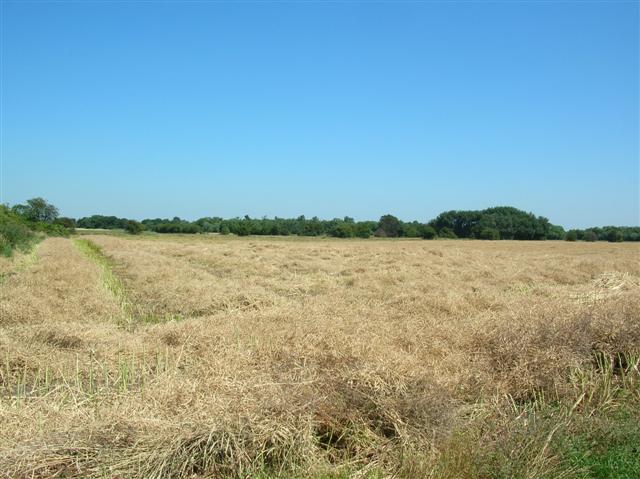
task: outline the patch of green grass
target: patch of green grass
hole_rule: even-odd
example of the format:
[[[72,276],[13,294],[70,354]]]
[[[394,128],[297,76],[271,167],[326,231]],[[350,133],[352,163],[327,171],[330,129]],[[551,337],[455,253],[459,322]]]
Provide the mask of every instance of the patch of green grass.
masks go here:
[[[128,329],[132,328],[135,322],[132,313],[132,306],[129,300],[122,282],[113,271],[113,261],[103,253],[102,249],[98,245],[87,239],[74,239],[74,243],[81,252],[100,267],[101,273],[101,278],[104,286],[113,296],[119,304],[123,312],[123,323]]]
[[[521,403],[498,400],[493,404],[479,404],[476,411],[466,423],[461,424],[439,447],[432,465],[425,457],[423,470],[400,475],[401,477],[476,478],[510,479],[514,478],[533,479],[545,478],[588,479],[640,479],[640,375],[638,371],[639,358],[637,354],[619,355],[619,363],[626,364],[625,368],[614,368],[609,361],[602,361],[597,354],[593,365],[575,371],[569,379],[575,393],[546,398],[544,394],[536,394],[530,402]],[[417,455],[412,463],[420,462]]]
[[[102,279],[105,286],[119,301],[124,308],[129,305],[126,298],[124,286],[120,280],[113,272],[113,263],[102,251],[100,247],[91,241],[86,239],[75,239],[74,241],[79,250],[100,266]]]
[[[564,454],[569,463],[583,471],[586,477],[597,479],[633,479],[640,478],[640,408],[628,406],[612,414],[599,417],[584,418],[580,430],[570,437],[565,439]]]

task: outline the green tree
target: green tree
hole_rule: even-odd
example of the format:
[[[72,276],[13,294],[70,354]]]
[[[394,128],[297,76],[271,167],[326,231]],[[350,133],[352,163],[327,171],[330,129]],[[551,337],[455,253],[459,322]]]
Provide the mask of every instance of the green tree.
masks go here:
[[[40,197],[27,200],[26,204],[18,204],[13,207],[13,211],[22,217],[29,221],[38,222],[44,222],[51,223],[57,218],[59,213],[57,208]]]
[[[436,229],[431,226],[428,225],[423,228],[422,234],[422,238],[430,240],[436,238],[437,234]]]
[[[252,232],[252,221],[249,219],[245,218],[244,220],[238,222],[236,226],[235,233],[239,236],[247,236],[251,234]]]
[[[343,221],[339,221],[330,232],[331,236],[342,238],[349,238],[355,236],[355,228],[353,223]]]
[[[144,225],[143,225],[137,221],[133,220],[128,220],[126,224],[125,229],[128,233],[135,235],[139,234],[143,231],[144,227]]]
[[[457,237],[456,233],[450,228],[448,227],[444,227],[438,232],[438,236],[441,238],[450,239],[456,239]]]
[[[621,231],[617,229],[611,229],[607,234],[607,241],[612,242],[621,242],[625,239]]]
[[[570,230],[566,233],[565,238],[565,240],[570,242],[574,242],[577,241],[578,236],[578,232],[575,230]]]
[[[413,238],[417,238],[422,236],[422,232],[423,226],[416,221],[406,223],[401,223],[401,236]]]
[[[480,233],[479,238],[483,240],[498,240],[500,239],[500,235],[498,230],[491,228],[484,228]]]
[[[59,217],[54,220],[54,224],[60,225],[68,229],[72,230],[76,227],[76,223],[75,219],[66,217]]]
[[[585,231],[583,239],[588,242],[593,242],[598,241],[598,237],[596,233],[595,232],[591,230],[586,230],[588,231]]]
[[[366,224],[361,223],[357,223],[355,229],[355,236],[359,238],[369,238],[371,234],[371,232],[369,228]]]
[[[550,225],[548,235],[547,233],[546,239],[551,240],[562,240],[565,236],[565,231],[563,227],[558,225]]]
[[[378,227],[375,233],[376,236],[389,237],[399,237],[401,230],[401,222],[393,215],[388,214],[381,217],[378,223]]]

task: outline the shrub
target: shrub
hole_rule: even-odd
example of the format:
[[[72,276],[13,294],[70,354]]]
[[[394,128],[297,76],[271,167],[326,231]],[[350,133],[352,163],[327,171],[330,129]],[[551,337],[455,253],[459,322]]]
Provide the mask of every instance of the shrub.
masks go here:
[[[439,230],[438,235],[440,238],[451,239],[455,239],[458,237],[455,233],[451,228],[447,227],[444,227]]]
[[[565,238],[565,240],[568,241],[573,242],[577,241],[578,236],[578,232],[575,230],[570,230],[566,233]]]
[[[428,225],[423,228],[422,235],[423,239],[425,239],[429,240],[434,239],[437,237],[437,233],[435,229],[431,226]]]
[[[360,238],[369,238],[371,234],[371,230],[369,225],[365,222],[360,222],[355,225],[355,236],[356,236]]]
[[[415,238],[422,237],[422,226],[417,222],[415,221],[410,223],[403,223],[401,226],[401,236]]]
[[[144,230],[144,226],[140,223],[138,221],[132,220],[128,220],[125,226],[125,230],[129,233],[135,235],[139,234]]]
[[[330,232],[332,236],[342,238],[349,238],[355,236],[354,226],[352,223],[340,222],[333,228],[331,232]]]
[[[252,227],[251,222],[250,220],[244,220],[239,222],[238,222],[234,231],[236,235],[241,236],[246,236],[251,235],[252,231]]]
[[[36,238],[36,236],[24,220],[10,210],[5,205],[0,205],[0,255],[10,256],[15,248],[26,250]]]
[[[624,239],[622,232],[616,229],[617,230],[612,230],[608,232],[607,237],[607,241],[612,242],[622,242]]]
[[[401,230],[401,224],[399,219],[392,215],[388,214],[382,216],[379,221],[377,230],[376,231],[376,236],[385,237],[399,237]]]
[[[33,230],[38,231],[45,233],[50,236],[68,237],[70,234],[70,230],[59,224],[40,222],[35,223],[30,223],[29,225]]]
[[[583,239],[588,242],[594,242],[598,240],[598,236],[597,235],[594,231],[589,230],[585,232]]]
[[[21,249],[26,250],[36,237],[30,229],[19,223],[0,221],[0,247],[2,255],[10,257],[14,249]]]
[[[547,233],[546,239],[551,240],[562,240],[565,236],[565,232],[563,227],[562,226],[554,225],[550,225],[548,235]]]
[[[53,223],[57,225],[60,225],[69,230],[73,232],[74,231],[76,226],[76,222],[75,219],[66,217],[59,217],[54,220]]]
[[[484,228],[480,233],[479,238],[483,240],[498,240],[500,239],[500,235],[498,230],[491,228]]]

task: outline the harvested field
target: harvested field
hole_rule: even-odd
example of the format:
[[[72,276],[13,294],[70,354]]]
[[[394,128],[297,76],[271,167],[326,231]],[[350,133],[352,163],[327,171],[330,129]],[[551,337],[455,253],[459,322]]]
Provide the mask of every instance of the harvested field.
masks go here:
[[[490,241],[356,240],[251,237],[87,235],[70,239],[46,239],[29,260],[2,260],[0,311],[0,477],[595,477],[571,437],[582,437],[640,447],[640,434],[623,428],[640,420],[640,250],[637,244]]]

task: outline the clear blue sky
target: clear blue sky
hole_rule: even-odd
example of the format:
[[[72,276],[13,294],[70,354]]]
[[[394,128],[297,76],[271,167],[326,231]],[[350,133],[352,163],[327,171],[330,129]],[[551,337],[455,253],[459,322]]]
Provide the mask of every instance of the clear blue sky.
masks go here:
[[[57,205],[64,215],[110,214],[132,218],[264,215],[375,218],[389,211],[403,219],[427,220],[444,210],[510,205],[540,214],[565,227],[639,224],[639,2],[171,2],[2,2],[2,199],[12,204],[40,195]]]

